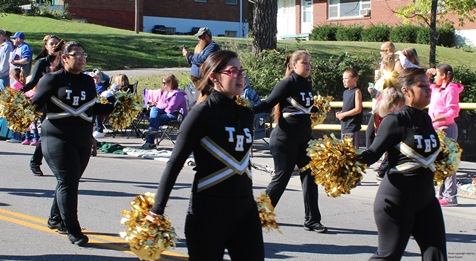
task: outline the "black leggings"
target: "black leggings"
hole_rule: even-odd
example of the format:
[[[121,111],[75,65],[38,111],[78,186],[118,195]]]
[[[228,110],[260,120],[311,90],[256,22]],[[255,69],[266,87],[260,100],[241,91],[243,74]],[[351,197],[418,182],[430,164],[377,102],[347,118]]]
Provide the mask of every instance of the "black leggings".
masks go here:
[[[91,139],[89,135],[87,140],[80,141],[78,140],[69,142],[57,137],[46,135],[42,137],[42,150],[47,163],[57,180],[55,195],[51,209],[50,218],[53,221],[64,221],[69,234],[77,235],[81,233],[81,228],[79,224],[77,212],[78,200],[78,193],[79,181],[89,162],[91,150]]]
[[[41,135],[36,146],[34,152],[30,161],[30,167],[38,167],[43,164],[42,163],[43,156],[41,144]],[[46,114],[42,114],[42,116],[40,117],[40,121],[42,124],[45,118],[46,118]]]
[[[379,187],[374,204],[374,215],[378,230],[378,251],[368,260],[400,260],[403,254],[411,234],[418,244],[422,254],[422,260],[434,261],[447,260],[446,247],[445,227],[441,208],[435,196],[433,184],[433,175],[426,175],[404,176],[401,174],[387,174]]]
[[[307,155],[306,148],[309,146],[307,142],[298,143],[283,139],[282,130],[274,129],[270,137],[270,149],[274,161],[275,173],[265,192],[268,194],[274,207],[276,206],[285,190],[296,165],[301,168],[307,165],[310,161],[310,159]],[[304,200],[305,212],[305,226],[311,226],[321,221],[321,216],[318,205],[318,198],[317,185],[315,182],[310,170],[303,171],[305,172],[300,172],[300,176]]]
[[[264,261],[264,247],[261,224],[258,214],[256,203],[252,195],[242,199],[219,198],[215,197],[199,195],[199,193],[192,196],[192,209],[186,217],[185,232],[190,261],[219,261],[223,260],[224,250],[227,249],[232,261]]]

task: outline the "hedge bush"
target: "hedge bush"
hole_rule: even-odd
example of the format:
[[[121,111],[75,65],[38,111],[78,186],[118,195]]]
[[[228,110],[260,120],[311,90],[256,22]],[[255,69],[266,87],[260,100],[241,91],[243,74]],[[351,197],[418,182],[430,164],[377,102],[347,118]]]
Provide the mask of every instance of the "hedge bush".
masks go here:
[[[285,68],[284,64],[286,55],[286,50],[264,50],[256,57],[250,52],[240,52],[239,56],[243,67],[248,69],[248,76],[253,87],[261,97],[265,97],[269,95],[271,91],[278,82],[284,78],[285,72]]]
[[[367,42],[384,42],[389,40],[390,38],[390,33],[392,29],[390,26],[386,25],[375,25],[377,26],[372,26],[363,30],[361,40]]]
[[[455,46],[455,33],[454,28],[447,27],[443,27],[441,28],[437,28],[437,46],[451,47]],[[430,44],[430,28],[426,27],[421,27],[417,33],[417,43],[422,44]]]
[[[363,26],[356,26],[344,27],[342,26],[337,29],[336,36],[337,41],[360,41],[361,39],[361,34],[363,30]]]
[[[370,100],[370,96],[367,91],[368,83],[373,81],[375,67],[374,66],[374,62],[378,60],[378,57],[366,56],[352,56],[347,54],[343,54],[337,57],[332,57],[327,60],[323,60],[311,59],[311,63],[313,67],[311,73],[314,89],[316,93],[325,96],[332,96],[337,101],[342,100],[342,96],[344,89],[342,81],[343,72],[348,69],[352,68],[358,71],[359,75],[358,87],[362,90],[363,98],[365,100]]]
[[[342,26],[340,25],[333,25],[323,24],[325,25],[318,26],[313,28],[309,37],[310,40],[325,41],[336,41],[336,35],[338,28]]]
[[[418,30],[419,32],[420,27],[409,25],[401,25],[403,26],[398,26],[393,28],[391,31],[390,35],[390,39],[392,42],[409,43],[416,43],[417,36]]]

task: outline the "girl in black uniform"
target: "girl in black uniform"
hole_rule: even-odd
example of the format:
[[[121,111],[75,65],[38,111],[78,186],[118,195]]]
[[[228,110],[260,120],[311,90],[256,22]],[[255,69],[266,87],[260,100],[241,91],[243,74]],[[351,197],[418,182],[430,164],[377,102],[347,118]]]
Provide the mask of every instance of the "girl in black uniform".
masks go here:
[[[64,42],[56,35],[46,35],[43,40],[45,42],[42,50],[41,50],[39,55],[35,58],[37,61],[34,68],[29,82],[23,86],[22,91],[26,92],[34,88],[38,83],[41,77],[45,74],[50,72],[52,65],[56,58],[57,53],[61,50],[61,47]],[[41,138],[40,138],[35,148],[35,150],[30,161],[30,168],[35,176],[42,176],[43,174],[40,167],[42,163],[43,155],[41,149]],[[39,121],[43,122],[45,115],[43,115]],[[60,44],[61,46],[57,45]]]
[[[162,215],[178,175],[188,156],[193,152],[196,164],[196,172],[192,186],[192,194],[185,226],[185,233],[190,261],[201,260],[214,261],[222,260],[226,248],[232,260],[251,261],[264,260],[264,249],[261,225],[256,204],[252,191],[252,182],[249,164],[250,151],[253,140],[253,114],[251,110],[236,103],[235,96],[241,95],[245,87],[244,80],[247,70],[243,69],[236,53],[229,51],[217,51],[210,56],[201,67],[203,78],[197,88],[202,95],[198,102],[183,121],[174,149],[162,176],[155,200],[155,205],[151,208],[149,218],[158,215]]]
[[[47,116],[42,125],[42,151],[47,163],[57,179],[57,185],[48,224],[49,228],[57,228],[59,232],[67,232],[69,240],[74,244],[82,246],[88,242],[88,238],[82,233],[77,214],[79,181],[89,161],[91,149],[91,135],[93,126],[92,114],[111,113],[114,105],[96,103],[97,96],[94,82],[92,77],[82,73],[87,56],[81,44],[74,42],[68,42],[64,47],[63,52],[60,57],[63,69],[53,73],[44,75],[39,81],[36,93],[32,100]]]
[[[311,72],[310,57],[310,53],[303,51],[296,51],[291,55],[287,65],[286,78],[276,85],[267,99],[252,109],[256,113],[268,111],[276,105],[280,105],[275,110],[275,121],[277,124],[270,137],[270,148],[273,156],[275,169],[275,174],[267,188],[266,192],[269,196],[273,205],[276,206],[286,187],[291,177],[293,171],[296,165],[301,168],[307,165],[311,161],[305,152],[312,135],[310,113],[317,108],[313,106],[313,93],[311,80],[308,78]],[[308,231],[315,231],[319,233],[325,233],[328,229],[321,224],[321,216],[318,205],[318,197],[317,188],[310,170],[306,170],[300,174],[304,197],[305,213],[304,229]]]
[[[387,173],[379,187],[374,204],[374,214],[378,231],[378,250],[369,260],[400,260],[411,235],[413,235],[421,250],[423,260],[434,261],[447,260],[445,230],[441,208],[435,196],[433,182],[435,166],[434,162],[441,151],[438,137],[432,126],[432,122],[428,114],[424,109],[430,102],[431,93],[425,71],[419,68],[403,69],[399,76],[400,86],[397,90],[402,92],[405,99],[405,105],[396,111],[385,116],[379,127],[378,134],[369,149],[363,152],[359,157],[360,162],[370,164],[376,162],[384,152],[388,151],[388,164]]]

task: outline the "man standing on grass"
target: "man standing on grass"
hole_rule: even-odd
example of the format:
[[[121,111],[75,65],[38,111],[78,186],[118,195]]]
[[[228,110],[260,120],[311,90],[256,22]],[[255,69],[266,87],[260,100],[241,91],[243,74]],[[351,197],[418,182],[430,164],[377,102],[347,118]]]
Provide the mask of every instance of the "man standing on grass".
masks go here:
[[[194,50],[194,54],[191,54],[184,46],[182,49],[182,53],[183,55],[191,66],[191,78],[192,84],[190,87],[192,88],[197,85],[198,82],[201,78],[200,67],[204,61],[208,58],[209,55],[221,49],[212,39],[212,34],[209,28],[203,26],[194,36],[198,38],[198,42]],[[193,104],[190,105],[193,106]]]

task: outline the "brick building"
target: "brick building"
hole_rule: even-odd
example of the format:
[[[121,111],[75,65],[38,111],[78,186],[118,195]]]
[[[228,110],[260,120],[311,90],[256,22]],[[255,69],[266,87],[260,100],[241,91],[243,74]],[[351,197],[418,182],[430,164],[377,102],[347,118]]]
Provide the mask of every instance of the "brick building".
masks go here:
[[[154,25],[163,25],[167,27],[172,28],[175,33],[186,33],[191,31],[193,27],[209,27],[212,31],[214,35],[223,35],[235,37],[247,37],[248,31],[248,0],[64,0],[73,19],[77,19],[96,24],[130,30],[135,30],[135,19],[136,1],[139,5],[139,31],[147,32],[151,32]]]
[[[286,38],[291,35],[305,35],[310,33],[313,27],[325,24],[333,24],[352,25],[357,24],[365,27],[378,24],[397,25],[402,23],[402,19],[398,18],[393,12],[397,8],[406,5],[414,0],[278,0],[278,39]],[[459,27],[457,22],[454,24],[458,34],[466,38],[467,42],[476,43],[476,23],[466,23],[464,27]],[[456,16],[453,21],[457,21]]]

